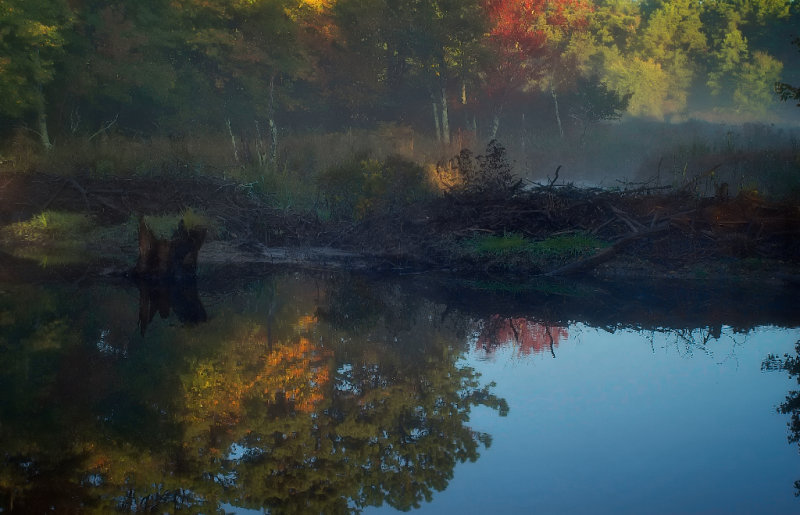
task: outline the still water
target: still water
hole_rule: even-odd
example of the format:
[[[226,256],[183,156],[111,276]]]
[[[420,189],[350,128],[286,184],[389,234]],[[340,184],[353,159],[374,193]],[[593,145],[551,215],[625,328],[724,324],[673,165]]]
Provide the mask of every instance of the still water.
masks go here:
[[[779,287],[745,289],[669,284],[531,284],[524,287],[455,282],[434,277],[373,278],[345,274],[265,271],[247,276],[201,275],[197,287],[160,288],[107,279],[0,282],[0,513],[143,511],[201,513],[332,513],[413,510],[432,513],[798,513],[795,481],[800,480],[799,425],[788,425],[800,412],[796,342],[800,339],[797,291]]]

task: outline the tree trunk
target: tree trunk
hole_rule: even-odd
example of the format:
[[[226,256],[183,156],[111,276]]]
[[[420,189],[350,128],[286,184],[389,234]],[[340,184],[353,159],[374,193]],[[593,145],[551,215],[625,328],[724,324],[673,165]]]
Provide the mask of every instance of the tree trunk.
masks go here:
[[[447,98],[446,89],[442,86],[441,93],[441,108],[442,130],[442,140],[445,145],[450,145],[450,136],[449,119]]]
[[[492,140],[496,139],[496,136],[499,129],[501,119],[502,105],[495,110],[493,118],[489,139]]]
[[[43,89],[43,84],[39,81],[36,86],[38,95],[36,100],[38,133],[43,147],[48,151],[52,149],[52,144],[50,140],[47,125],[46,104]],[[42,67],[38,48],[36,48],[32,56],[35,62],[37,69],[41,70]]]
[[[232,130],[230,118],[226,118],[226,126],[231,139],[234,157],[236,163],[239,163],[239,158],[237,145],[235,136]]]
[[[47,117],[44,106],[44,100],[42,99],[39,106],[37,115],[38,131],[42,144],[47,151],[52,150],[52,144],[49,137],[47,125]]]
[[[433,99],[432,105],[435,130],[437,142],[441,142],[441,128],[439,118],[438,107],[438,103]]]
[[[560,115],[557,94],[554,87],[552,83],[550,89],[554,104],[556,118],[558,126],[559,131],[559,135],[563,138],[564,134],[561,120]]]
[[[274,170],[277,160],[278,131],[274,116],[274,81],[275,77],[273,74],[270,79],[270,91],[268,119],[270,130],[271,141],[270,146],[270,162]]]

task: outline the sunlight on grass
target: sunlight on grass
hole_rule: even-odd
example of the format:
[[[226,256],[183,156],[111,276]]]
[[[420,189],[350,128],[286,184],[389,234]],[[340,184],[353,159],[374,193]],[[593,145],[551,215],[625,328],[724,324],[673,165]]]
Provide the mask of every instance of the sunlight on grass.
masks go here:
[[[9,231],[17,238],[31,242],[37,242],[58,239],[86,233],[92,228],[93,222],[88,216],[81,214],[52,211],[45,211],[26,221],[13,224],[2,231]]]

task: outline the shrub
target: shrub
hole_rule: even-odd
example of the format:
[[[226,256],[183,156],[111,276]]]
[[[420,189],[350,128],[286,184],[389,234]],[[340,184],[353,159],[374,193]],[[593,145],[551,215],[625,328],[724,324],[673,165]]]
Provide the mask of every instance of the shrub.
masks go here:
[[[345,220],[361,220],[374,215],[382,215],[394,213],[430,195],[431,191],[424,169],[420,166],[399,156],[390,156],[383,162],[372,159],[355,160],[329,169],[318,176],[318,184],[332,219]]]
[[[474,157],[470,149],[462,149],[458,155],[446,162],[440,162],[437,166],[437,171],[439,186],[452,193],[471,195],[480,195],[495,194],[506,196],[513,194],[522,183],[515,178],[504,146],[493,139],[487,146],[485,154]]]

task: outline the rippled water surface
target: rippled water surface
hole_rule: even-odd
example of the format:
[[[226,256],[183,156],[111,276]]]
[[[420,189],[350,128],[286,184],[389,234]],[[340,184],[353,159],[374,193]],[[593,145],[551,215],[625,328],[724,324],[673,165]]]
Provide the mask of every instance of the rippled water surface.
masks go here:
[[[800,509],[795,481],[800,480],[800,455],[795,441],[800,432],[797,372],[797,291],[778,288],[712,290],[675,285],[535,284],[501,290],[495,284],[459,284],[433,277],[381,279],[344,274],[265,272],[256,276],[225,278],[213,275],[179,287],[149,286],[114,280],[96,280],[0,283],[0,513],[105,512],[111,511],[328,513],[409,510],[461,513],[789,513]]]

